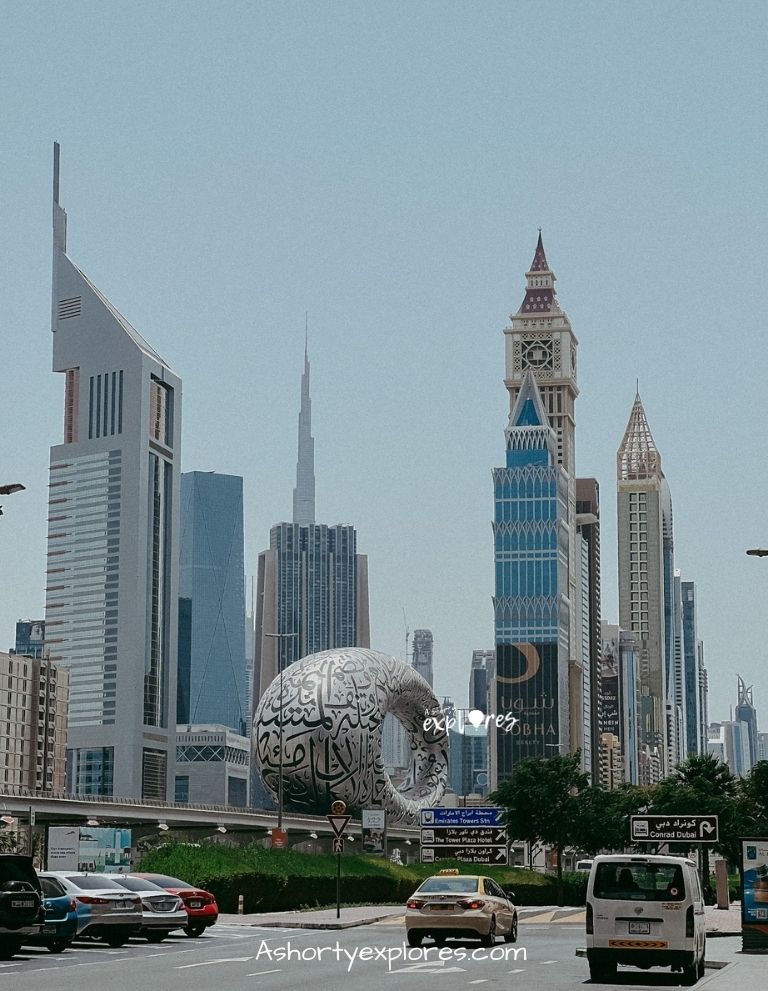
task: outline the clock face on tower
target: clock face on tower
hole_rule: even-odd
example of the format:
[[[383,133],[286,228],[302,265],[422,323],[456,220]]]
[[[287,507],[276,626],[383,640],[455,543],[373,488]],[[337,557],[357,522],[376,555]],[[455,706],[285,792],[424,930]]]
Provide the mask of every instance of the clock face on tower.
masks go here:
[[[523,339],[522,344],[522,348],[523,368],[530,368],[534,370],[543,369],[551,370],[553,366],[552,361],[552,344],[550,340],[534,339]]]

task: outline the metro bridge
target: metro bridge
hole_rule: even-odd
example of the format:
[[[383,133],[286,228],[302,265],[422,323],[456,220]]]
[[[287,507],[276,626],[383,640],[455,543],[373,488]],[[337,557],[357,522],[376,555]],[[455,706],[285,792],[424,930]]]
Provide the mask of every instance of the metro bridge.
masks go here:
[[[28,825],[45,826],[57,825],[110,826],[132,829],[135,839],[161,831],[178,831],[186,834],[211,835],[217,832],[231,834],[251,834],[251,838],[265,838],[277,824],[277,811],[214,805],[197,805],[126,798],[112,798],[54,793],[40,794],[22,788],[5,785],[0,788],[0,816],[11,816]],[[333,831],[325,816],[309,815],[283,811],[283,828],[288,832],[289,842],[300,842],[311,838],[332,838]],[[387,824],[388,840],[418,844],[420,828]],[[344,835],[360,838],[361,826],[360,821],[350,821]]]

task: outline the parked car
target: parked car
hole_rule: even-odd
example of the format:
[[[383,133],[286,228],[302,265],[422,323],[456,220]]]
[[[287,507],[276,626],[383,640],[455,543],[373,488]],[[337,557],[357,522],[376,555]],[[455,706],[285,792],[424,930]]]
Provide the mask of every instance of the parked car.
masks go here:
[[[591,981],[604,983],[616,980],[617,964],[628,964],[642,968],[667,967],[682,973],[682,984],[693,985],[705,974],[706,935],[704,902],[695,864],[686,858],[652,855],[605,855],[595,857],[588,883],[586,910],[586,949]]]
[[[517,909],[511,900],[512,894],[504,891],[492,878],[479,875],[461,875],[457,869],[446,869],[426,879],[407,901],[405,919],[407,939],[410,946],[420,946],[425,936],[431,936],[439,946],[450,936],[479,938],[484,946],[494,946],[497,935],[503,935],[505,942],[515,942],[518,934]]]
[[[583,860],[578,860],[575,865],[574,872],[579,873],[587,873],[587,874],[591,871],[592,863],[593,863],[592,859],[585,859]]]
[[[67,891],[58,879],[50,877],[41,877],[40,882],[42,890],[45,919],[41,934],[24,940],[27,945],[43,945],[53,953],[60,953],[69,947],[76,936],[78,923],[77,903],[72,894]]]
[[[127,890],[139,896],[142,908],[142,926],[139,934],[152,943],[159,943],[172,931],[182,929],[188,924],[188,916],[182,900],[158,885],[144,878],[134,877],[121,874],[110,875],[110,877]]]
[[[34,868],[32,857],[18,854],[0,854],[0,959],[10,960],[28,939],[39,936],[43,930],[44,913],[40,883]]]
[[[109,875],[93,873],[56,871],[52,872],[41,872],[40,877],[57,879],[67,893],[75,899],[78,919],[77,937],[101,938],[112,947],[123,946],[130,937],[138,935],[142,925],[141,899],[112,880]]]
[[[141,873],[133,873],[127,876],[148,880],[169,892],[178,896],[182,901],[188,917],[184,932],[190,937],[199,937],[206,928],[216,923],[219,914],[215,896],[209,892],[176,878],[161,874]]]

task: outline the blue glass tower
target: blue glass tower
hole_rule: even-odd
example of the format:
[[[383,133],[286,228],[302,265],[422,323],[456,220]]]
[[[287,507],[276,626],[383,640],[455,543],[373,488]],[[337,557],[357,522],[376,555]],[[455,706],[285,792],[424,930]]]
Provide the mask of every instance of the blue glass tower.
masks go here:
[[[494,770],[497,783],[508,777],[517,761],[530,756],[549,756],[569,750],[569,705],[568,660],[570,605],[568,595],[568,475],[557,463],[557,438],[549,422],[533,373],[529,370],[525,375],[506,428],[506,467],[493,470],[495,511],[494,524],[495,566],[496,714],[514,713],[518,720],[511,733],[501,728],[496,732]]]
[[[241,477],[208,472],[192,472],[181,475],[181,532],[179,665],[177,687],[177,721],[181,724],[215,724],[225,726],[245,735],[248,711],[246,683],[243,517],[243,483]]]

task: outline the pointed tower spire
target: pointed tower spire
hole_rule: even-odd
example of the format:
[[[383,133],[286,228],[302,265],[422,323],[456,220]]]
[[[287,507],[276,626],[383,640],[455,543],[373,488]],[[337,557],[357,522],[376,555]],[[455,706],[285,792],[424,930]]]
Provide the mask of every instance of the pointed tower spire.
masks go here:
[[[627,426],[617,454],[617,473],[619,480],[634,480],[649,479],[662,476],[661,465],[661,457],[654,441],[640,396],[637,392]]]
[[[301,384],[301,402],[298,426],[298,450],[296,484],[293,493],[293,522],[304,525],[315,523],[314,441],[311,431],[310,366],[308,355],[308,320],[305,314],[305,343],[304,368]]]
[[[529,461],[554,461],[557,445],[555,433],[551,426],[532,370],[527,369],[510,416],[508,425],[505,431],[508,456],[508,467]],[[520,452],[539,452],[539,456],[531,458],[528,454],[523,456]]]
[[[530,315],[544,313],[561,313],[556,297],[554,285],[557,278],[549,267],[543,244],[541,229],[539,229],[538,239],[533,260],[530,269],[526,274],[527,284],[526,294],[518,312],[519,314]]]
[[[66,213],[59,203],[60,175],[60,143],[54,142],[53,171],[53,240],[54,248],[66,252]]]

